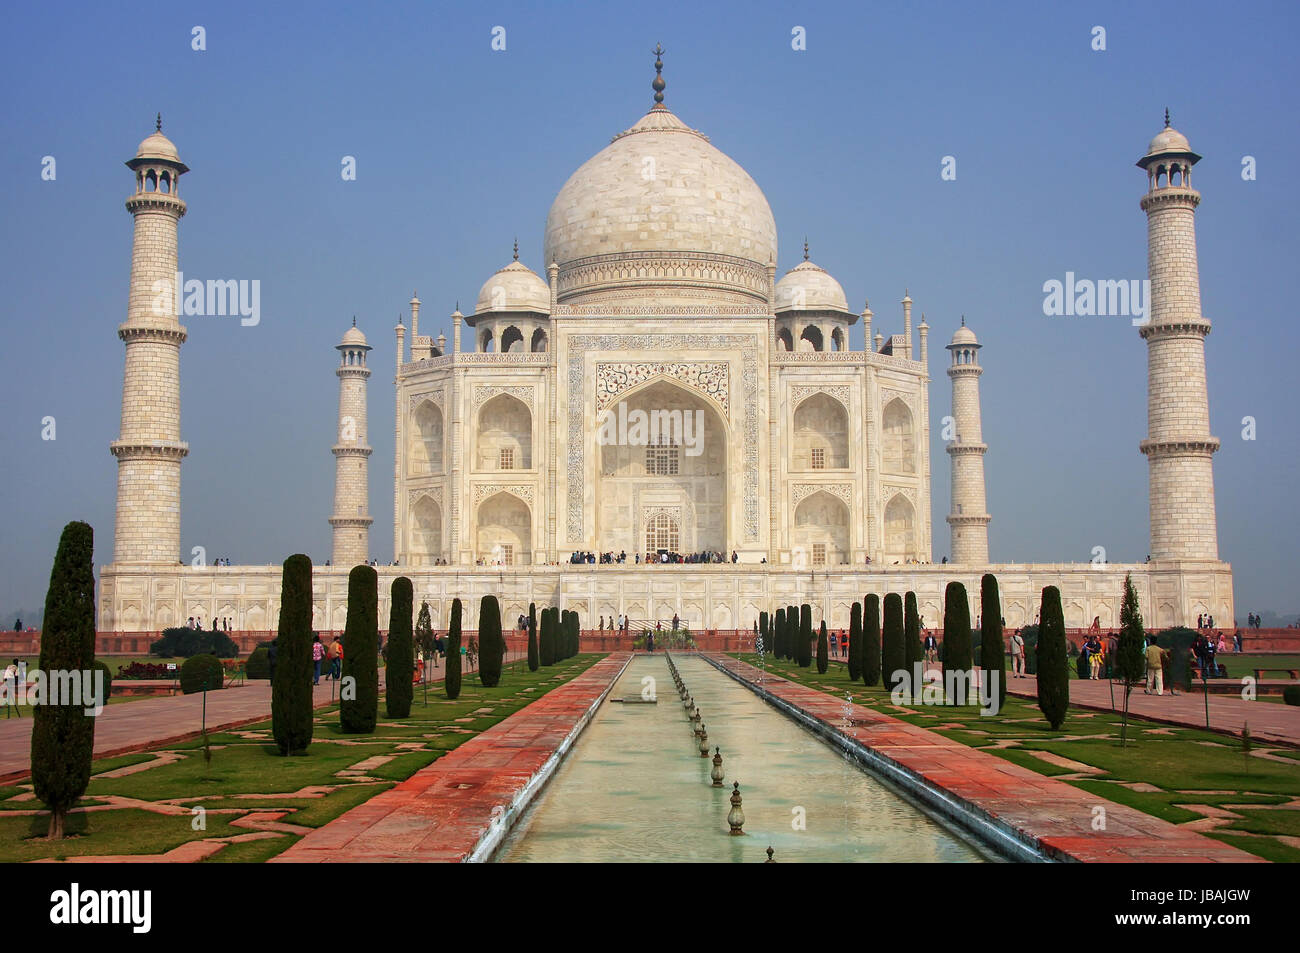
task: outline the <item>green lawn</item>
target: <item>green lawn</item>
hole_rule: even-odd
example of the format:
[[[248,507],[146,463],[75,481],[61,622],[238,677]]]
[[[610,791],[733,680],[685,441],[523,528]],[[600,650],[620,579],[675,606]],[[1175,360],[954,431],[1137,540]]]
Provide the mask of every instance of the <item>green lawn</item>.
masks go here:
[[[466,676],[459,699],[448,702],[440,684],[430,688],[425,705],[423,691],[417,686],[410,718],[388,720],[381,695],[377,728],[373,735],[346,735],[338,729],[338,706],[316,710],[313,742],[306,755],[281,758],[270,739],[270,721],[210,735],[211,763],[205,763],[200,739],[164,747],[181,757],[164,764],[153,752],[96,760],[82,807],[105,803],[108,796],[185,807],[182,814],[162,814],[135,806],[70,815],[68,829],[77,835],[54,844],[44,839],[48,816],[20,816],[16,813],[41,808],[34,800],[16,800],[31,791],[29,783],[0,787],[0,862],[108,854],[159,854],[189,840],[250,833],[228,823],[252,811],[289,811],[283,822],[316,828],[418,771],[467,740],[586,670],[603,656],[588,653],[531,674],[522,660],[505,666],[499,686],[485,690],[474,673]],[[263,861],[287,849],[299,835],[285,835],[226,846],[210,861]],[[193,831],[191,807],[206,808],[207,830]],[[155,766],[116,778],[105,778],[104,773],[158,761]],[[375,756],[391,759],[357,771],[352,767]]]
[[[1300,752],[1255,744],[1248,758],[1238,740],[1193,728],[1180,728],[1129,718],[1129,746],[1120,747],[1120,714],[1071,708],[1060,731],[1050,729],[1033,700],[1008,697],[998,716],[982,716],[976,706],[895,708],[884,688],[849,683],[846,666],[831,667],[825,675],[766,657],[766,669],[812,688],[842,697],[851,692],[856,702],[1025,767],[1178,824],[1205,816],[1183,805],[1225,808],[1240,818],[1208,832],[1210,836],[1274,861],[1300,861],[1300,849],[1278,838],[1295,838],[1300,827]],[[1097,770],[1095,774],[1042,761],[1033,752],[1049,752]],[[1159,790],[1138,792],[1123,784],[1143,782]],[[737,656],[757,666],[755,654]],[[1010,747],[992,747],[1000,742],[1010,742]],[[1273,809],[1259,805],[1289,805]],[[1233,805],[1252,805],[1240,811]]]

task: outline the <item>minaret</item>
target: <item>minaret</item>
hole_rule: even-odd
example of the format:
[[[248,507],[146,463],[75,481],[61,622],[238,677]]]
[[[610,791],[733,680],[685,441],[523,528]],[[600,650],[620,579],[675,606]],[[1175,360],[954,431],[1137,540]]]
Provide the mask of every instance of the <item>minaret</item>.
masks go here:
[[[965,324],[964,317],[948,348],[952,355],[952,363],[947,372],[952,381],[952,412],[956,432],[947,447],[952,467],[952,510],[947,520],[951,528],[951,562],[961,565],[984,565],[988,563],[988,524],[991,518],[986,511],[986,502],[983,458],[988,447],[982,442],[979,384],[982,368],[978,362],[978,352],[981,347],[974,334]]]
[[[136,174],[136,189],[125,205],[134,218],[134,237],[127,319],[117,330],[126,350],[119,439],[109,445],[118,462],[114,563],[177,563],[180,552],[180,467],[189,447],[180,437],[179,351],[188,334],[178,319],[178,224],[187,207],[178,194],[178,180],[187,170],[172,142],[162,134],[160,114],[154,132],[141,142],[136,156],[125,164]]]
[[[914,359],[912,347],[912,335],[911,314],[912,300],[907,289],[905,289],[905,295],[901,302],[903,307],[904,317],[904,351],[903,355],[906,359],[910,360]]]
[[[1201,157],[1191,151],[1188,139],[1170,127],[1167,109],[1164,130],[1151,141],[1147,154],[1136,164],[1148,173],[1148,191],[1140,203],[1148,218],[1149,319],[1139,332],[1148,345],[1148,438],[1139,445],[1149,462],[1150,557],[1154,559],[1218,559],[1212,456],[1221,445],[1210,433],[1203,340],[1212,326],[1201,312],[1194,218],[1201,195],[1190,186],[1190,169]]]
[[[362,332],[355,326],[355,318],[337,348],[342,356],[336,373],[340,380],[338,441],[332,449],[336,459],[336,480],[333,516],[329,520],[333,530],[333,546],[332,565],[347,568],[366,562],[369,558],[368,530],[372,520],[368,513],[368,492],[367,463],[371,450],[367,443],[366,382],[371,373],[366,364],[366,354],[370,349]]]
[[[394,488],[393,555],[394,562],[401,559],[401,534],[400,534],[402,457],[404,442],[403,438],[402,389],[402,367],[405,355],[405,329],[400,312],[394,329],[396,336],[396,365],[394,383],[395,399]]]

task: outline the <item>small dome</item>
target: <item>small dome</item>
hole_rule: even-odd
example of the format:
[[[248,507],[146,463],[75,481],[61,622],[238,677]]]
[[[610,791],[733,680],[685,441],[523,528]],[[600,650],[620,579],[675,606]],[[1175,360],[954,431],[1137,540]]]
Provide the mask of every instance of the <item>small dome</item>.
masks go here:
[[[180,161],[178,152],[174,144],[158,130],[144,139],[140,144],[135,159],[160,159],[175,162]]]
[[[978,345],[977,338],[971,329],[963,323],[953,335],[950,346],[961,346]]]
[[[1190,143],[1184,135],[1171,127],[1166,127],[1149,144],[1148,155],[1170,152],[1191,152]]]
[[[366,338],[362,332],[354,325],[345,332],[341,342],[343,346],[357,346],[364,347],[368,346]]]
[[[777,282],[775,289],[775,311],[780,312],[793,310],[800,311],[818,311],[833,310],[847,313],[849,309],[846,296],[840,284],[827,271],[805,259]]]
[[[536,274],[516,259],[492,275],[483,285],[479,292],[474,314],[495,311],[526,311],[550,314],[550,286]]]

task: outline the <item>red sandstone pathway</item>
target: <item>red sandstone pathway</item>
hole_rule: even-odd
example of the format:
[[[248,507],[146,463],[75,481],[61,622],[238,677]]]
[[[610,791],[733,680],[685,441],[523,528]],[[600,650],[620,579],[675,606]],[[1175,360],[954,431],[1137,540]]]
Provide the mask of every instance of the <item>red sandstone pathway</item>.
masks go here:
[[[1257,742],[1300,746],[1300,707],[1265,701],[1246,701],[1236,696],[1211,694],[1209,698],[1209,725],[1212,730],[1240,736],[1244,724],[1249,723],[1252,739]],[[1204,729],[1206,725],[1205,697],[1197,691],[1186,694],[1155,696],[1145,694],[1141,687],[1135,687],[1130,695],[1129,710],[1131,715],[1156,722]],[[1071,706],[1108,711],[1112,710],[1110,684],[1104,680],[1070,680],[1069,685]],[[1036,677],[1008,678],[1008,692],[1018,696],[1037,697]],[[1122,686],[1115,684],[1115,704],[1117,709],[1123,709]]]
[[[359,805],[301,839],[271,862],[413,862],[464,861],[504,810],[513,808],[514,801],[619,676],[631,653],[614,653],[491,728],[471,738],[407,780]]]
[[[1029,770],[863,706],[853,705],[849,717],[853,727],[845,727],[845,701],[767,672],[762,685],[768,692],[866,745],[903,768],[952,794],[967,810],[985,814],[1014,827],[1058,859],[1092,862],[1200,863],[1207,862],[1260,862],[1254,855]],[[747,679],[756,679],[760,670],[731,657],[710,653],[711,657]],[[1096,806],[1105,808],[1106,830],[1096,832],[1092,827]]]
[[[94,753],[95,758],[111,757],[190,739],[201,734],[203,695],[197,694],[140,699],[105,707],[96,723]],[[270,681],[254,680],[239,686],[208,693],[206,722],[209,733],[267,720],[271,714]],[[23,718],[3,718],[0,708],[0,783],[8,783],[30,774],[31,710],[25,708]],[[338,693],[336,682],[332,691],[329,680],[323,679],[313,692],[314,707],[328,706]],[[431,683],[442,681],[445,668],[435,667]],[[507,654],[507,663],[522,658],[521,652]],[[381,689],[385,670],[380,668]]]

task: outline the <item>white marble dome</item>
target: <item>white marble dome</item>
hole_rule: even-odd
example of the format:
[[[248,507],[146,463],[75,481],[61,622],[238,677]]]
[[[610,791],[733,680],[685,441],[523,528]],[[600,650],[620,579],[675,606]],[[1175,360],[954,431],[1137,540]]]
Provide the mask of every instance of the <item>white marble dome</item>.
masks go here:
[[[526,311],[550,314],[550,287],[543,279],[516,259],[496,272],[484,283],[479,292],[474,314],[496,311]]]
[[[344,335],[340,346],[367,347],[367,340],[364,334],[354,325],[348,328]]]
[[[779,313],[785,311],[836,311],[848,313],[847,299],[842,287],[829,273],[809,260],[805,260],[777,281],[775,292],[775,310]]]
[[[1147,155],[1154,155],[1169,152],[1191,152],[1189,140],[1182,134],[1171,127],[1166,127],[1150,142]]]
[[[743,168],[660,104],[579,168],[562,187],[549,211],[544,242],[545,260],[559,265],[561,296],[607,291],[645,291],[656,297],[672,297],[675,291],[690,288],[701,298],[713,291],[755,299],[765,298],[766,266],[777,259],[776,223],[763,192]]]
[[[978,345],[977,338],[971,329],[963,323],[956,331],[953,336],[949,347],[956,346],[961,346]]]
[[[136,159],[161,159],[179,163],[179,154],[174,144],[160,131],[156,131],[141,141],[136,154]]]

